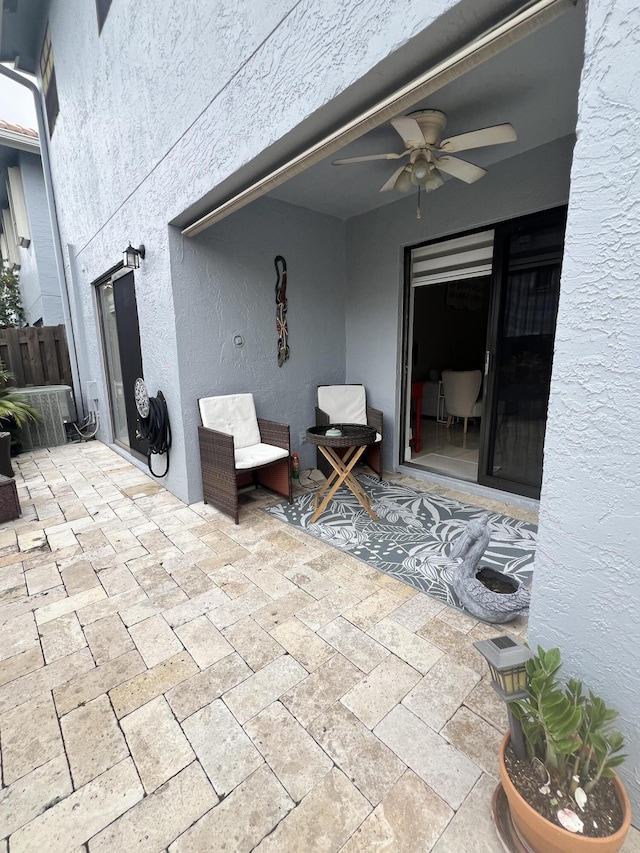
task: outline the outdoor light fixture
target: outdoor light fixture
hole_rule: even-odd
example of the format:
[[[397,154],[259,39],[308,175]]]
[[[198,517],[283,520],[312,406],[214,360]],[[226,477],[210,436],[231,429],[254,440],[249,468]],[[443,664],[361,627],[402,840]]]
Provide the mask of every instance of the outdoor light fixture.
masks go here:
[[[511,742],[518,759],[524,759],[526,755],[521,725],[512,713],[511,706],[512,702],[524,699],[528,696],[527,683],[526,662],[534,655],[529,649],[508,635],[503,635],[492,639],[475,642],[474,646],[486,660],[489,666],[493,687],[497,694],[507,705]]]
[[[136,249],[129,242],[129,245],[123,254],[125,268],[136,269],[140,267],[140,259],[145,259],[145,248],[142,244]]]

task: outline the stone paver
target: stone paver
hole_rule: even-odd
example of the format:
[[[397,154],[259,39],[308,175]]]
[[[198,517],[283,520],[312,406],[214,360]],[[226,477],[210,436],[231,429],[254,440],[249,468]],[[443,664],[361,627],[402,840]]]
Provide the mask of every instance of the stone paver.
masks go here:
[[[362,678],[362,671],[340,654],[336,654],[325,664],[294,687],[282,695],[281,699],[283,703],[305,728],[321,713],[331,706]]]
[[[63,753],[63,746],[54,705],[50,694],[46,694],[40,698],[22,704],[0,716],[0,736],[2,745],[3,782],[8,785],[55,757]]]
[[[375,729],[374,733],[388,746],[437,793],[453,808],[459,807],[481,774],[480,768],[463,753],[457,750],[403,706],[398,704]]]
[[[255,671],[261,668],[284,653],[283,647],[250,617],[246,617],[225,628],[222,632],[224,636],[231,644],[246,663]]]
[[[373,728],[407,693],[420,679],[419,673],[394,655],[390,655],[342,697],[341,701],[349,709],[369,728]]]
[[[232,714],[221,700],[215,700],[183,721],[182,727],[207,775],[219,795],[226,795],[231,791],[263,762],[263,758]]]
[[[311,673],[335,654],[335,649],[319,637],[310,629],[294,617],[273,628],[271,636]]]
[[[167,691],[165,695],[173,712],[180,722],[202,708],[251,676],[252,671],[245,661],[237,654],[233,653],[204,670],[196,673]]]
[[[61,718],[61,727],[74,785],[77,789],[130,755],[108,698],[103,694],[87,704],[77,708]]]
[[[294,805],[284,789],[267,765],[263,764],[235,789],[215,808],[211,810],[169,847],[169,853],[200,853],[205,850],[215,853],[221,853],[232,850],[236,853],[249,853],[261,839],[268,835]]]
[[[499,632],[262,513],[261,507],[276,500],[260,490],[246,493],[239,526],[203,502],[187,507],[155,481],[97,441],[22,454],[14,463],[23,516],[0,526],[0,741],[3,786],[0,790],[0,853],[67,853],[245,851],[346,851],[500,852],[489,817],[497,744],[506,724],[504,707],[490,687],[485,663],[471,644]],[[639,834],[633,831],[624,849],[637,850]],[[524,637],[523,620],[510,628]],[[439,487],[411,482],[414,487],[437,491]],[[491,508],[484,498],[472,498],[480,506]]]
[[[139,853],[154,853],[165,848],[219,801],[199,764],[193,762],[89,841],[89,853],[113,853],[117,851],[135,851]]]
[[[158,697],[120,720],[121,726],[147,794],[152,792],[194,760],[195,756],[184,734],[163,697]]]
[[[130,679],[119,682],[117,686],[109,690],[109,695],[118,717],[123,717],[186,679],[194,673],[198,671],[198,667],[188,653],[184,651],[149,669],[144,670]]]
[[[73,791],[67,760],[63,753],[47,762],[0,791],[0,837],[6,837],[29,822],[55,803],[63,799]]]
[[[238,720],[244,723],[308,675],[307,671],[295,660],[289,655],[278,658],[264,667],[245,681],[233,688],[224,695],[224,701]]]
[[[256,848],[256,853],[284,853],[295,850],[328,853],[339,850],[371,810],[370,804],[344,774],[334,768],[278,825]]]
[[[431,850],[453,815],[453,810],[418,777],[411,770],[407,770],[342,849],[343,853],[369,853],[373,850],[401,851],[405,853],[421,853]],[[467,848],[462,844],[458,849],[460,853]]]
[[[129,628],[129,633],[146,664],[149,668],[168,659],[183,650],[183,645],[162,615],[156,615]]]
[[[84,626],[84,635],[88,643],[95,661],[98,665],[114,659],[134,648],[133,641],[121,618],[116,614],[91,623]]]
[[[373,805],[377,805],[384,796],[406,769],[405,764],[375,735],[370,731],[346,708],[341,703],[337,703],[326,712],[317,717],[308,730],[339,767]]]
[[[48,810],[18,830],[10,836],[11,853],[32,853],[37,850],[45,850],[49,853],[68,853],[79,848],[87,840],[125,812],[143,797],[143,789],[132,761],[129,757]]]
[[[478,673],[458,663],[448,655],[438,661],[421,681],[403,700],[404,705],[436,731],[440,730],[456,711],[480,679]]]
[[[39,634],[46,663],[50,663],[66,656],[86,646],[87,641],[75,613],[69,613],[39,627]]]
[[[175,629],[175,633],[201,669],[205,669],[232,652],[233,648],[207,617],[203,615],[192,620]]]
[[[281,703],[275,702],[253,718],[246,724],[245,729],[278,778],[294,801],[300,801],[317,782],[330,771],[333,765],[332,761],[316,742],[285,708]]]
[[[368,672],[377,666],[390,652],[343,617],[338,617],[332,622],[319,629],[317,633],[343,655],[363,671]]]

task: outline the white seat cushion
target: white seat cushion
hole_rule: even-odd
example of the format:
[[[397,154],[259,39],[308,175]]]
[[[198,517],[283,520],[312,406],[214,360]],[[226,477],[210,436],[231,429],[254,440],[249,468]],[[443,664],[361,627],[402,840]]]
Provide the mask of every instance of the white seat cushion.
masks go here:
[[[367,424],[366,405],[366,393],[363,385],[328,385],[318,387],[318,407],[328,415],[331,423],[348,423]]]
[[[261,440],[252,393],[203,398],[199,399],[199,407],[203,426],[224,433],[234,435],[234,450],[260,444]]]
[[[239,449],[235,447],[235,465],[236,469],[249,469],[272,463],[289,455],[287,450],[263,443],[258,443],[253,445],[244,447]]]

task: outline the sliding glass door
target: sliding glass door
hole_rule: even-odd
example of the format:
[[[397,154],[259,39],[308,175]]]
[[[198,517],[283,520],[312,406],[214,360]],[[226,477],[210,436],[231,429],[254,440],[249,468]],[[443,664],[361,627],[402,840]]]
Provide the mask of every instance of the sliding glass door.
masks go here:
[[[543,466],[543,453],[559,292],[566,212],[562,209],[504,224],[496,228],[491,311],[485,365],[485,398],[480,443],[479,482],[501,489],[539,498]]]

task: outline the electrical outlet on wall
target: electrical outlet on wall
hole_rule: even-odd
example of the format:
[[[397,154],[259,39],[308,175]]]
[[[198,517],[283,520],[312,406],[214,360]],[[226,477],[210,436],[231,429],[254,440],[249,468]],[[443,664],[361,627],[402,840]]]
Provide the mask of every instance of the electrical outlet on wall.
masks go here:
[[[303,431],[299,433],[299,444],[301,444],[301,445],[306,443],[306,431]]]

